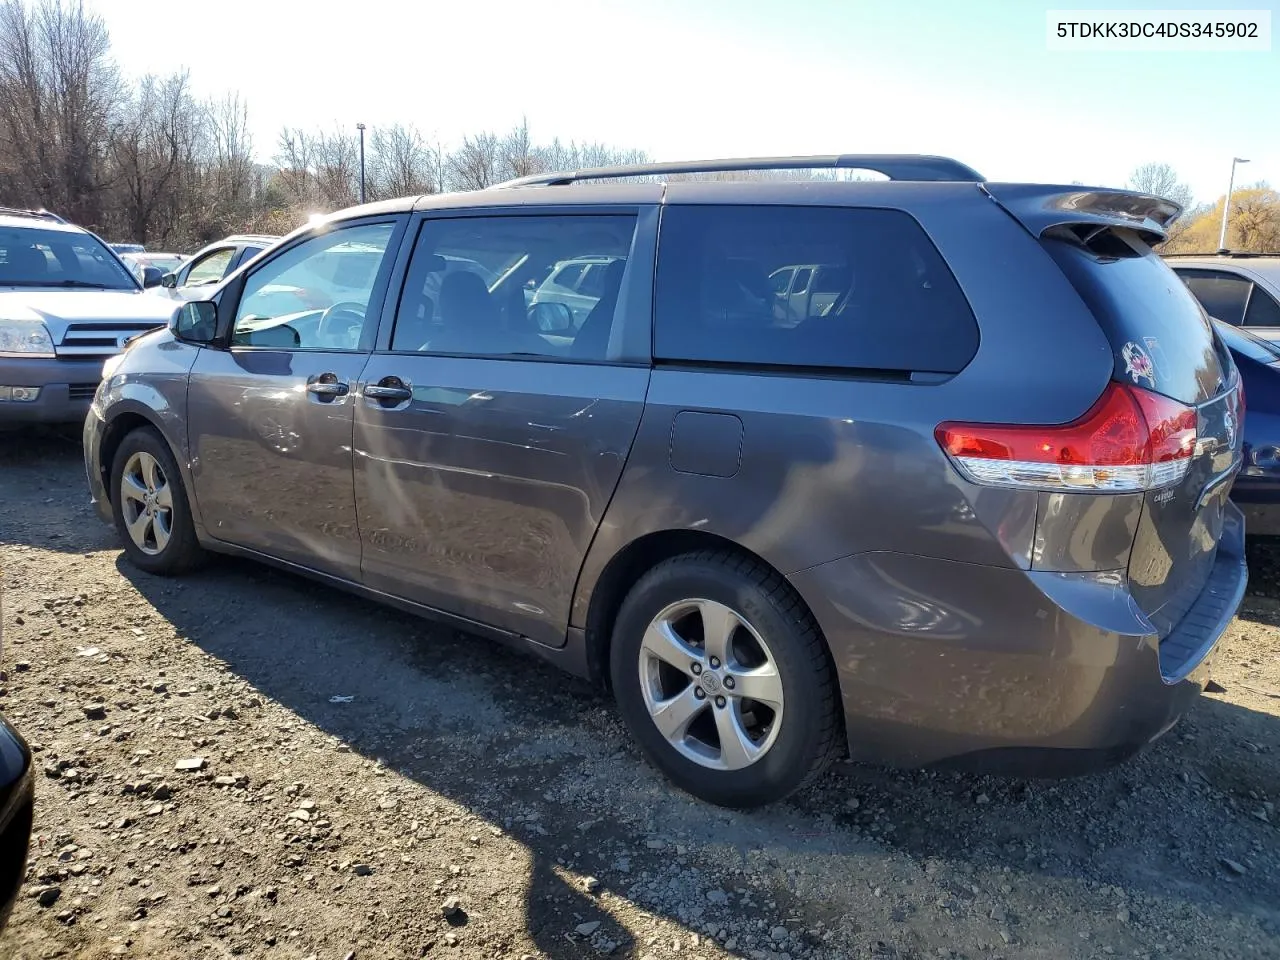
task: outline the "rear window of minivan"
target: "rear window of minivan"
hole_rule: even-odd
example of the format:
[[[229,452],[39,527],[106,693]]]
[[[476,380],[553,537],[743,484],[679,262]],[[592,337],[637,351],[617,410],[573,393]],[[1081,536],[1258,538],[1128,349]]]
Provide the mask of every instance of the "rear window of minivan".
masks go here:
[[[1044,245],[1090,309],[1112,345],[1115,364],[1114,379],[1144,387],[1190,405],[1215,397],[1226,385],[1230,361],[1224,356],[1201,306],[1174,271],[1132,230],[1110,230],[1103,254],[1067,239],[1045,238]]]
[[[773,206],[675,205],[665,209],[660,230],[655,300],[654,356],[659,360],[875,371],[956,373],[964,368],[976,353],[980,334],[973,313],[940,253],[914,218],[900,210]],[[778,285],[777,276],[785,270],[814,270],[821,283]]]

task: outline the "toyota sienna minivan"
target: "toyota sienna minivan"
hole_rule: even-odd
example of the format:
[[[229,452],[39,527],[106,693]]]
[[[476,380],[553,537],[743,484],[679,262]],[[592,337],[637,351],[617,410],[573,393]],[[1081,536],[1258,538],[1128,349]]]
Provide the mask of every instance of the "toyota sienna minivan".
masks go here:
[[[1123,758],[1168,730],[1206,683],[1213,649],[1244,593],[1243,521],[1226,496],[1239,465],[1243,401],[1234,365],[1190,292],[1152,250],[1179,208],[1160,198],[1110,189],[987,182],[964,164],[934,156],[838,156],[651,165],[540,175],[477,192],[387,201],[356,207],[295,232],[109,363],[84,430],[88,477],[100,515],[117,526],[130,561],[151,574],[182,574],[211,551],[267,562],[515,645],[608,686],[642,751],[677,785],[716,804],[751,806],[786,796],[840,756],[901,765],[945,765],[1023,775],[1076,774]],[[525,294],[566,261],[604,265],[580,323],[563,303]],[[826,167],[874,170],[887,180],[698,180],[701,173]],[[313,263],[360,256],[359,281],[325,290]],[[779,270],[821,265],[824,282],[778,285]],[[270,296],[305,279],[308,304]]]

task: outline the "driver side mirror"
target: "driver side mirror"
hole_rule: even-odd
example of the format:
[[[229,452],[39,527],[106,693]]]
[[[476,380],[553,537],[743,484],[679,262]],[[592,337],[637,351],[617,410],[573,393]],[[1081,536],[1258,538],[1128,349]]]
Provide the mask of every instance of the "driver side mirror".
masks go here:
[[[175,310],[168,327],[175,339],[184,342],[199,345],[206,345],[213,342],[217,334],[217,307],[212,301],[190,301]]]
[[[532,305],[529,309],[529,316],[537,325],[540,332],[545,333],[562,333],[573,328],[573,315],[568,306],[560,302],[544,301]]]
[[[158,267],[148,265],[143,267],[143,272],[142,279],[144,288],[153,288],[160,285],[165,275]]]
[[[176,272],[170,272],[162,275],[159,281],[159,285],[163,288],[170,289],[176,288],[177,284],[177,276]]]

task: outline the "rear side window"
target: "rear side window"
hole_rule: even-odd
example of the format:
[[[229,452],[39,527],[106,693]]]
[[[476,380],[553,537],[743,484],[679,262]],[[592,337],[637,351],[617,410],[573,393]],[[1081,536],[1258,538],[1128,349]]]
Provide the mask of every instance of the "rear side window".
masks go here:
[[[1220,352],[1208,320],[1184,282],[1131,230],[1112,231],[1115,250],[1101,256],[1064,239],[1044,239],[1044,245],[1090,309],[1113,347],[1116,380],[1151,389],[1184,403],[1197,403],[1217,395],[1223,387],[1227,362]]]
[[[980,333],[972,311],[938,250],[913,218],[898,210],[763,206],[672,206],[663,213],[657,267],[654,354],[660,360],[832,368],[874,371],[958,373],[975,354]],[[779,281],[795,274],[798,281],[789,285]],[[807,283],[815,274],[822,282]]]
[[[1176,271],[1210,316],[1236,326],[1242,323],[1251,285],[1250,281],[1237,275],[1216,271]]]

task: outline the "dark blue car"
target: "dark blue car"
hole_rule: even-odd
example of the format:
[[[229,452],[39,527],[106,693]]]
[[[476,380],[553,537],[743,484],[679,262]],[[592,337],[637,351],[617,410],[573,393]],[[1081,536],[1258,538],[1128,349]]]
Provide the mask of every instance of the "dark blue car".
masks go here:
[[[1240,328],[1214,319],[1214,325],[1223,341],[1232,352],[1244,385],[1246,406],[1242,468],[1233,485],[1231,498],[1246,515],[1246,530],[1251,535],[1280,535],[1280,346],[1258,337]]]

